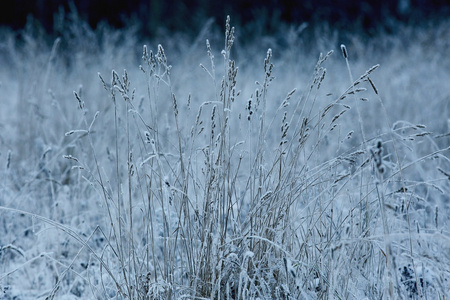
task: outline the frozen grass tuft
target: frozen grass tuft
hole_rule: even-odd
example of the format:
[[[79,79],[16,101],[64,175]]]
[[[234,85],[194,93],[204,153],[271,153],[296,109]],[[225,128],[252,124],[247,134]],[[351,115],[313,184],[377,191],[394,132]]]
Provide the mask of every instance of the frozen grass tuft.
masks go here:
[[[450,294],[450,251],[449,214],[450,176],[448,110],[448,74],[440,68],[448,64],[445,42],[435,44],[435,61],[428,61],[429,51],[414,44],[411,52],[405,54],[401,44],[379,57],[376,44],[340,46],[343,57],[330,51],[313,59],[309,54],[292,55],[297,48],[279,51],[276,42],[269,49],[239,50],[239,33],[226,18],[224,44],[218,45],[216,36],[206,39],[207,29],[194,42],[181,45],[179,52],[159,44],[144,47],[138,56],[132,32],[111,32],[104,28],[95,33],[85,27],[65,25],[70,34],[35,52],[38,57],[48,57],[41,66],[38,59],[26,57],[27,50],[41,47],[38,41],[26,34],[24,49],[6,37],[1,53],[15,59],[8,63],[23,70],[15,79],[0,71],[2,86],[14,101],[1,112],[3,130],[0,136],[1,183],[0,188],[0,298],[41,299],[299,299],[443,299]],[[431,110],[413,96],[418,92],[434,96]],[[365,49],[381,60],[379,64],[356,49]],[[409,64],[416,51],[421,51],[416,65]],[[417,83],[415,69],[427,70]],[[291,36],[290,46],[301,42],[301,37]],[[441,35],[449,37],[448,30],[438,28]],[[439,93],[432,89],[440,83]]]

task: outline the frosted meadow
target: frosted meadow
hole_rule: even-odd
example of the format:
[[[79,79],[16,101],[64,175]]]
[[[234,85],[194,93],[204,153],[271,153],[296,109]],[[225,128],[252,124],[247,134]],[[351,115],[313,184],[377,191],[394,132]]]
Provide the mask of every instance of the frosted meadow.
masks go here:
[[[366,41],[356,36],[342,36],[331,28],[285,27],[276,36],[247,38],[229,20],[221,31],[209,21],[194,39],[175,34],[153,41],[139,41],[132,27],[121,31],[102,26],[94,31],[80,20],[61,23],[61,36],[51,40],[31,24],[20,34],[3,29],[0,41],[0,129],[0,299],[448,299],[450,292],[450,91],[450,22],[414,28],[400,26],[397,34],[380,34]]]

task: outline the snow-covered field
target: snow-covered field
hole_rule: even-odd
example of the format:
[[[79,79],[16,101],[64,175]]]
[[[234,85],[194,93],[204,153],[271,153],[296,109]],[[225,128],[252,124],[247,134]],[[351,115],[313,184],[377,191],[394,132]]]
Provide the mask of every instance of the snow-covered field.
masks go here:
[[[345,38],[345,44],[331,29],[287,28],[280,36],[256,38],[250,43],[228,24],[223,34],[208,26],[194,39],[176,35],[153,41],[139,41],[132,30],[114,31],[104,27],[94,31],[81,22],[64,24],[61,37],[51,42],[32,26],[20,34],[2,30],[0,37],[0,299],[208,299],[449,299],[450,291],[450,27],[450,22],[419,28],[400,27],[395,35],[381,34],[365,42],[356,36]]]

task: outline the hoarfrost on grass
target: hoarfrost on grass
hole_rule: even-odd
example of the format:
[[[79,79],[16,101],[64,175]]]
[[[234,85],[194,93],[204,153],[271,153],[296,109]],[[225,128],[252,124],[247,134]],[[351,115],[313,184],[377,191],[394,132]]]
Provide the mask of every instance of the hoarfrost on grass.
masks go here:
[[[446,43],[436,38],[432,48],[425,47],[430,29],[406,29],[397,37],[379,36],[391,45],[379,51],[377,39],[362,45],[358,40],[340,46],[342,55],[317,55],[324,47],[312,47],[314,55],[284,48],[273,39],[262,39],[260,44],[239,49],[240,37],[227,21],[225,43],[214,45],[215,36],[196,44],[179,39],[142,48],[130,32],[88,32],[90,36],[102,35],[102,46],[93,39],[72,40],[81,32],[69,32],[49,46],[30,35],[24,49],[14,44],[7,49],[10,67],[0,69],[3,105],[0,138],[0,282],[1,298],[33,299],[55,295],[58,299],[115,298],[147,299],[193,297],[219,297],[257,299],[340,298],[369,299],[400,296],[438,298],[449,293],[450,239],[448,235],[450,182],[448,100],[450,96]],[[448,22],[431,32],[449,38]],[[423,42],[411,42],[406,51],[400,40],[408,40],[408,34]],[[322,37],[317,40],[339,49],[340,43]],[[285,42],[294,46],[303,40]],[[99,74],[111,74],[111,81]],[[8,71],[18,69],[13,77]],[[162,45],[178,45],[178,49]]]

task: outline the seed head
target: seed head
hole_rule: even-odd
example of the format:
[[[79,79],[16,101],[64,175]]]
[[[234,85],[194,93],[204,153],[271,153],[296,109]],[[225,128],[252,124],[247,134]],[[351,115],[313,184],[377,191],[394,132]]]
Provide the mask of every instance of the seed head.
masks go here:
[[[347,59],[348,57],[348,55],[346,47],[344,44],[341,44],[341,50],[344,58]]]

